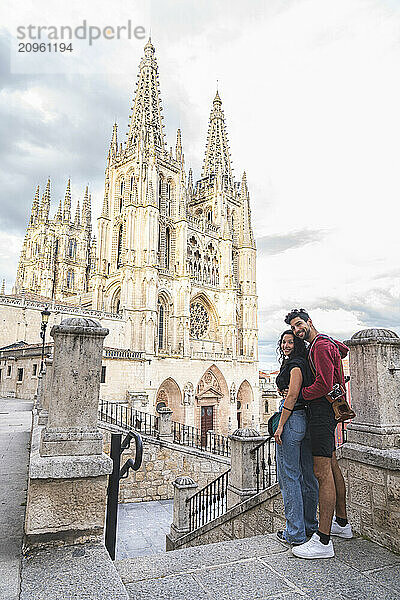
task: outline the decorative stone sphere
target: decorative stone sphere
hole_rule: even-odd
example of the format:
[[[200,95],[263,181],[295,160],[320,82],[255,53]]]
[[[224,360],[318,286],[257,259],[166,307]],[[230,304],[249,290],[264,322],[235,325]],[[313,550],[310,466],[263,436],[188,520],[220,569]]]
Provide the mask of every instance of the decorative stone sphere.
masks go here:
[[[174,482],[176,485],[183,486],[191,486],[196,483],[194,481],[190,476],[186,475],[182,475],[177,477]]]
[[[238,437],[242,437],[246,438],[246,437],[250,438],[256,437],[260,437],[260,433],[255,430],[257,429],[246,427],[245,428],[241,428],[236,430],[232,435]]]
[[[391,340],[395,339],[399,339],[399,336],[394,332],[390,330],[381,328],[369,328],[371,329],[366,329],[358,331],[352,336],[351,340],[361,340],[359,341],[370,339]]]

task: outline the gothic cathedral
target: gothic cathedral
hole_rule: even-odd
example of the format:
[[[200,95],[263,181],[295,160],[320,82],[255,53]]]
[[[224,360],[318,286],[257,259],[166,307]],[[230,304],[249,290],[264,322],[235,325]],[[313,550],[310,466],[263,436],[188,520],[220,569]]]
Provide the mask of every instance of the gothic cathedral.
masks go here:
[[[144,392],[149,399],[148,411],[154,412],[157,406],[167,405],[174,411],[173,420],[203,429],[225,433],[243,425],[256,425],[259,412],[258,387],[257,339],[256,250],[251,223],[249,196],[245,173],[240,181],[235,181],[232,170],[224,114],[218,91],[213,99],[201,178],[194,183],[191,169],[186,176],[181,131],[177,131],[175,150],[166,147],[155,49],[150,40],[145,47],[125,143],[118,143],[118,126],[114,124],[106,165],[104,202],[98,225],[98,239],[91,237],[91,205],[87,189],[83,199],[82,214],[78,202],[75,219],[71,221],[71,199],[69,181],[64,201],[53,219],[49,219],[50,201],[50,181],[40,202],[37,190],[21,255],[15,287],[15,294],[30,292],[64,303],[119,315],[123,323],[120,347],[140,352],[148,362],[147,373],[137,381],[125,381],[126,387]]]

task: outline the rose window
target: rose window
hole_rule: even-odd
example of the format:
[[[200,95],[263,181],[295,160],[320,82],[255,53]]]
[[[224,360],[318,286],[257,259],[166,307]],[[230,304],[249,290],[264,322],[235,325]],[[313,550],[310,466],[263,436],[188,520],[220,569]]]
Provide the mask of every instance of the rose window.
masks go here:
[[[196,302],[191,305],[190,310],[190,333],[191,337],[198,338],[204,337],[209,327],[210,322],[208,314],[206,308],[200,302]]]

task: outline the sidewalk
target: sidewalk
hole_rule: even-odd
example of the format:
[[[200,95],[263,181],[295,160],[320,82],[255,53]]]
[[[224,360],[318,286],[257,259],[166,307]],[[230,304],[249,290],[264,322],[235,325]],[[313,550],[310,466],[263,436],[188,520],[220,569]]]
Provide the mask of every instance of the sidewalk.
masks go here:
[[[0,600],[18,600],[20,585],[20,562],[24,523],[29,452],[32,401],[10,398],[0,398],[0,405]]]
[[[138,556],[154,554],[165,552],[166,542],[166,534],[169,533],[173,517],[173,500],[162,500],[139,503],[118,504],[118,522],[116,552],[116,559],[132,558]]]
[[[400,600],[400,557],[373,543],[363,539],[342,540],[335,538],[334,543],[336,556],[332,559],[318,560],[303,560],[295,558],[287,546],[277,541],[275,534],[223,542],[160,554],[116,561],[116,566],[127,589],[130,600],[339,600]]]

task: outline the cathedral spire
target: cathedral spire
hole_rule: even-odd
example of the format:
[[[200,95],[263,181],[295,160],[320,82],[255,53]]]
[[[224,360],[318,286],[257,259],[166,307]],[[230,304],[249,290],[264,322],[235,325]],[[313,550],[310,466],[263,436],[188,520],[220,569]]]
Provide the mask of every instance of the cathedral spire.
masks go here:
[[[36,221],[38,217],[39,205],[39,184],[36,189],[36,191],[32,206],[30,218],[29,225],[33,225]]]
[[[74,225],[79,226],[80,224],[80,205],[79,200],[78,198],[77,204],[75,216],[74,223]]]
[[[43,194],[41,202],[39,208],[39,218],[43,220],[48,220],[50,208],[50,177],[49,177],[47,182],[45,191]]]
[[[134,145],[142,134],[148,138],[151,144],[160,149],[164,149],[164,138],[162,110],[158,76],[158,67],[155,55],[155,50],[150,38],[144,49],[144,56],[140,63],[138,81],[131,115],[129,125],[127,142],[128,146]]]
[[[86,186],[85,192],[82,209],[82,223],[86,229],[91,229],[91,196],[88,191],[88,186]]]
[[[183,161],[182,160],[182,144],[181,135],[181,131],[178,127],[177,133],[176,146],[175,150],[176,154],[176,160],[179,162]]]
[[[216,176],[218,171],[218,167],[221,167],[222,174],[231,186],[233,179],[232,170],[230,160],[230,155],[224,115],[221,99],[217,90],[214,100],[210,116],[205,157],[203,162],[202,177]]]
[[[239,247],[246,247],[255,248],[255,242],[251,224],[251,214],[249,193],[248,191],[246,174],[244,171],[243,174],[241,184],[241,189],[240,198],[242,206],[241,209],[241,220],[239,234]]]
[[[192,168],[189,169],[188,178],[188,190],[190,197],[192,197],[194,192],[193,185],[193,175]]]
[[[110,145],[110,153],[112,157],[115,157],[118,153],[118,138],[117,134],[118,126],[116,122],[114,122],[113,127],[112,135]]]
[[[68,179],[65,196],[64,202],[63,219],[65,221],[69,223],[71,219],[71,198],[70,183],[70,179]]]
[[[60,198],[58,210],[55,216],[55,220],[58,221],[62,221],[62,202],[61,198]]]

